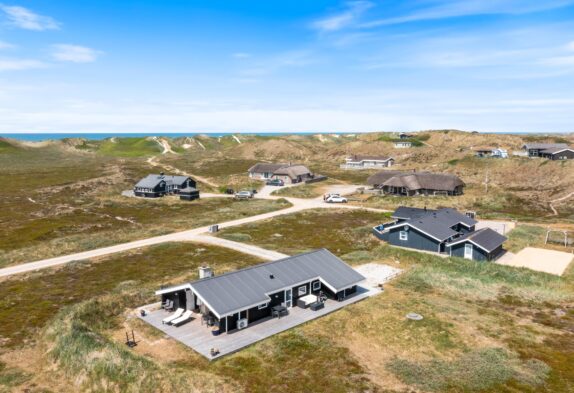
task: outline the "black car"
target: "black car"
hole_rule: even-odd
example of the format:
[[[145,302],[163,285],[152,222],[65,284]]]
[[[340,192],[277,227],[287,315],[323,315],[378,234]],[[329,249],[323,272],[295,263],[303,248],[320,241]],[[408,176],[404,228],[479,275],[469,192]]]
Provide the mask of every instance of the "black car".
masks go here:
[[[284,186],[284,184],[283,180],[278,179],[274,179],[266,182],[266,185],[271,186]]]

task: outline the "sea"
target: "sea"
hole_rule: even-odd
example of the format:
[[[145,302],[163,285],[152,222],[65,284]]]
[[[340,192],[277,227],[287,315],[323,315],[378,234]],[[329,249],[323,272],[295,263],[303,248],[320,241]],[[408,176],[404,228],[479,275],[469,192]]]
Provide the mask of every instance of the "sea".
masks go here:
[[[175,138],[182,137],[191,137],[200,135],[204,135],[216,138],[241,134],[264,136],[297,135],[335,134],[340,135],[355,134],[352,132],[242,132],[240,133],[10,133],[0,134],[0,137],[29,141],[34,141],[57,140],[71,138],[82,138],[90,140],[101,140],[113,137],[124,138],[133,137],[150,137],[150,136]]]
[[[90,140],[101,140],[113,137],[147,137],[151,136],[176,138],[181,137],[191,137],[201,135],[206,135],[214,138],[241,134],[263,136],[300,135],[314,135],[318,134],[333,135],[352,135],[366,132],[330,132],[319,131],[315,132],[247,132],[225,133],[203,133],[199,132],[195,133],[107,133],[4,133],[0,133],[0,137],[15,139],[26,141],[34,141],[57,140],[69,138],[82,138]],[[561,133],[551,134],[545,133],[513,132],[493,133],[495,134],[528,135],[555,135]],[[384,131],[373,131],[376,132],[386,132]]]

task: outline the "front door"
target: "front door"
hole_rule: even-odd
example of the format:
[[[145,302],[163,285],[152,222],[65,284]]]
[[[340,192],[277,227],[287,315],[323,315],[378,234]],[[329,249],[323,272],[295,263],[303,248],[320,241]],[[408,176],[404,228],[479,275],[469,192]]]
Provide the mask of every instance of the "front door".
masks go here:
[[[473,245],[471,244],[465,244],[464,253],[464,258],[467,259],[473,259]]]
[[[292,289],[289,289],[285,291],[285,307],[289,308],[292,307]]]

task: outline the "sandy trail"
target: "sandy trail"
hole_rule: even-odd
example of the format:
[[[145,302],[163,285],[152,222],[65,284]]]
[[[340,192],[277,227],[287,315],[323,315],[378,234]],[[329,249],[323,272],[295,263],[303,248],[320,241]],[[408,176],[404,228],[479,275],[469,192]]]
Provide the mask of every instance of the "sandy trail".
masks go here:
[[[155,167],[161,167],[172,173],[178,174],[179,175],[188,176],[203,183],[215,188],[220,186],[210,180],[204,177],[199,176],[183,171],[171,165],[157,162],[157,156],[154,156],[147,159],[147,163]]]
[[[196,241],[232,248],[228,240],[212,237],[208,240],[204,239],[209,232],[209,225],[189,230],[149,238],[97,249],[17,265],[0,269],[0,277],[38,270],[61,265],[76,261],[105,256],[140,248],[169,242]],[[268,219],[279,216],[291,214],[306,210],[325,209],[340,209],[363,210],[378,212],[389,212],[385,210],[342,204],[333,204],[325,203],[321,197],[313,199],[286,198],[293,206],[280,210],[234,220],[218,224],[221,229],[227,228]],[[256,246],[236,246],[255,256],[258,252],[261,257],[279,256],[273,252],[261,249],[255,250]],[[262,199],[274,200],[281,198],[270,196]],[[245,251],[235,248],[239,251]]]
[[[559,214],[557,210],[554,206],[554,204],[555,204],[570,198],[574,196],[574,192],[560,198],[553,200],[549,204],[554,216],[556,216]]]

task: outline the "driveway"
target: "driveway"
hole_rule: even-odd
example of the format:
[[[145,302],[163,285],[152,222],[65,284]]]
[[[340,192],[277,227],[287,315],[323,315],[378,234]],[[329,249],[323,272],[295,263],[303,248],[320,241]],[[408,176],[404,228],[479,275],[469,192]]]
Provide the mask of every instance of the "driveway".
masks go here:
[[[105,256],[134,249],[170,242],[188,241],[192,241],[199,235],[206,235],[209,231],[209,226],[204,226],[198,228],[166,235],[159,236],[116,245],[83,252],[26,263],[0,269],[0,277],[38,270],[61,265],[74,261],[88,259]],[[344,204],[332,204],[324,203],[322,198],[311,199],[291,198],[285,198],[294,206],[284,209],[262,214],[221,223],[213,223],[219,225],[221,229],[268,219],[279,216],[296,213],[305,210],[311,210],[323,208],[356,209],[377,212],[386,212],[385,210],[370,208],[364,208],[360,206],[352,206]],[[225,240],[211,241],[211,245],[219,242],[225,247]],[[278,197],[267,197],[270,199],[275,199]]]
[[[505,255],[495,262],[504,265],[519,267],[523,267],[542,272],[558,275],[562,275],[574,258],[574,254],[565,252],[537,248],[527,247],[516,254],[512,257],[508,257]]]
[[[476,230],[486,228],[490,228],[502,235],[506,235],[516,227],[516,223],[511,221],[500,221],[484,220],[480,220],[476,226]]]

